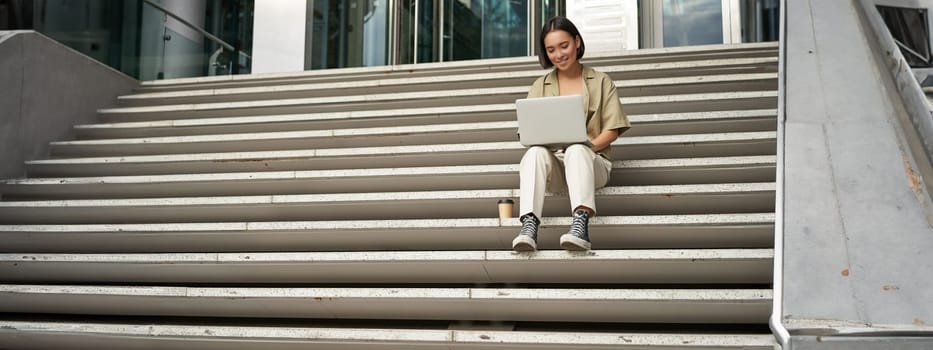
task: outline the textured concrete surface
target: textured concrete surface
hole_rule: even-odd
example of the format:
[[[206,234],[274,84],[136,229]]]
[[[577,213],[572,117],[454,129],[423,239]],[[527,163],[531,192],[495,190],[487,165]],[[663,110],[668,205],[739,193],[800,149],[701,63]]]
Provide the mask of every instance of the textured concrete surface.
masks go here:
[[[595,250],[582,254],[556,250],[522,253],[507,251],[401,251],[363,252],[289,252],[118,254],[0,254],[0,280],[9,283],[232,283],[535,283],[656,283],[698,284],[721,283],[770,283],[773,252],[769,249],[695,249],[657,250],[639,249],[635,250]]]
[[[236,87],[173,91],[147,92],[132,94],[118,97],[121,102],[139,101],[149,103],[159,102],[163,99],[175,100],[181,98],[188,100],[195,97],[204,97],[218,98],[224,96],[265,96],[286,95],[290,93],[301,92],[307,95],[323,96],[328,95],[346,95],[388,86],[394,92],[409,91],[419,88],[426,84],[444,84],[448,90],[452,85],[459,88],[470,87],[507,86],[511,85],[524,86],[543,74],[541,70],[508,72],[434,76],[430,77],[377,79],[375,80],[320,83],[269,85],[250,87]],[[725,60],[709,60],[645,64],[635,64],[599,67],[600,71],[616,78],[623,79],[616,85],[621,89],[646,86],[697,83],[702,82],[706,83],[776,79],[776,73],[772,72],[754,74],[740,73],[726,74],[722,73],[723,69],[734,66],[756,65],[773,67],[777,62],[775,57],[765,58],[740,58]],[[687,76],[670,78],[658,78],[656,71],[682,70],[686,71],[677,74]],[[627,76],[635,74],[641,76],[650,75],[651,79],[632,79]]]
[[[677,288],[673,289],[519,288],[287,288],[136,286],[55,285],[18,285],[0,285],[0,310],[7,312],[125,315],[202,316],[213,317],[272,317],[427,320],[504,320],[558,322],[643,322],[725,324],[766,322],[771,306],[771,289],[705,289]]]
[[[77,125],[76,130],[80,136],[87,138],[119,138],[200,135],[235,133],[335,129],[351,128],[425,125],[442,119],[448,122],[478,122],[514,120],[515,103],[506,104],[453,107],[420,108],[393,110],[282,115],[267,115],[259,117],[180,119],[139,122],[108,123]],[[757,127],[756,130],[774,130],[775,109],[757,109],[753,110],[726,110],[702,112],[650,114],[628,114],[630,122],[637,127],[626,132],[625,136],[659,134],[668,130],[670,134],[698,132],[702,130],[721,132],[726,128],[730,131],[752,131],[752,129],[739,129],[728,121],[768,120],[768,128]],[[388,119],[393,116],[402,118]],[[690,129],[684,130],[689,125]]]
[[[4,87],[0,99],[0,164],[5,164],[0,170],[0,178],[21,177],[25,175],[24,161],[47,157],[49,141],[69,139],[73,137],[72,125],[96,121],[96,109],[115,103],[117,95],[125,94],[138,84],[135,80],[86,57],[37,33],[21,32],[0,42],[0,82]]]
[[[0,225],[0,232],[4,237],[1,252],[74,252],[93,253],[116,252],[189,252],[296,251],[349,251],[366,249],[399,250],[435,250],[439,245],[458,250],[508,249],[520,225],[517,219],[455,218],[457,219],[415,220],[290,221],[144,224],[38,225]],[[599,249],[718,248],[738,247],[769,248],[773,241],[774,215],[770,213],[741,214],[614,216],[599,216],[592,219],[591,237]],[[558,237],[570,226],[570,217],[545,217],[539,235],[539,249],[558,249]],[[496,208],[489,202],[488,208],[491,213]]]
[[[320,220],[346,219],[445,218],[454,212],[464,217],[483,217],[490,214],[488,204],[502,198],[518,198],[518,189],[494,190],[428,191],[325,194],[191,197],[128,199],[50,200],[46,201],[0,201],[0,222],[9,224],[34,222],[53,223],[138,223],[253,220],[260,221],[313,218]],[[696,214],[755,212],[766,212],[774,209],[774,183],[733,183],[721,184],[635,186],[604,187],[596,191],[597,204],[605,215]],[[569,210],[566,194],[554,194],[545,199],[545,216],[567,215]],[[113,214],[115,210],[120,212],[119,216]]]
[[[918,186],[894,116],[902,112],[885,91],[893,91],[891,79],[879,70],[884,68],[875,59],[855,2],[842,1],[788,0],[786,134],[784,232],[785,254],[783,317],[793,333],[834,333],[825,323],[858,324],[867,332],[878,324],[894,325],[884,330],[929,328],[933,322],[933,262],[933,230],[916,192]]]
[[[217,350],[222,349],[254,349],[259,346],[285,350],[325,347],[329,349],[358,349],[363,341],[368,349],[390,350],[509,349],[663,349],[720,349],[773,350],[774,339],[767,335],[722,335],[666,333],[660,334],[640,332],[630,333],[584,333],[541,331],[506,331],[484,330],[330,328],[215,326],[176,324],[167,325],[131,324],[75,323],[68,324],[47,322],[9,321],[0,321],[0,341],[30,344],[36,349],[126,349],[133,343],[140,348]]]
[[[451,190],[477,188],[513,188],[518,186],[518,164],[488,164],[470,166],[385,168],[221,173],[95,177],[34,178],[0,181],[0,192],[7,194],[9,199],[23,198],[40,199],[67,198],[133,198],[159,196],[286,194],[298,191],[308,193],[335,193],[381,191],[389,181],[395,191],[412,190]],[[655,185],[659,184],[737,182],[742,181],[758,182],[774,180],[775,156],[750,156],[746,157],[708,157],[615,161],[609,185]]]
[[[109,108],[100,110],[100,113],[115,116],[153,115],[172,116],[170,112],[197,113],[215,111],[228,111],[218,116],[231,116],[240,109],[244,112],[254,113],[258,110],[291,107],[313,107],[322,108],[326,105],[342,104],[342,106],[326,106],[330,108],[342,107],[345,111],[371,109],[363,107],[367,104],[392,102],[400,106],[411,107],[423,106],[428,107],[447,106],[462,103],[464,99],[477,99],[473,103],[507,103],[526,96],[529,88],[524,86],[407,92],[342,96],[239,101],[229,102],[207,102],[203,103]],[[736,91],[734,92],[714,92],[708,93],[629,97],[621,97],[622,104],[627,107],[626,111],[636,111],[635,107],[639,104],[716,100],[721,101],[755,98],[776,97],[777,91]],[[772,102],[757,108],[772,108]]]
[[[195,173],[200,172],[251,171],[349,169],[362,167],[399,167],[465,165],[508,163],[518,162],[525,148],[517,142],[490,142],[489,143],[447,144],[346,148],[309,149],[269,151],[208,153],[48,159],[26,162],[31,173],[48,177]],[[760,132],[624,137],[613,143],[613,157],[617,159],[652,159],[663,158],[764,155],[772,153],[775,146],[775,132]]]

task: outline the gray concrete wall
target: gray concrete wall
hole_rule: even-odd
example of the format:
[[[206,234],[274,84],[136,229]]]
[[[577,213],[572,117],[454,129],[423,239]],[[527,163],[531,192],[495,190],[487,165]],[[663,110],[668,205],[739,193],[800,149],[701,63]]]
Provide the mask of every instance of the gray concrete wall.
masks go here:
[[[792,334],[828,335],[838,333],[871,333],[884,331],[933,332],[933,230],[924,205],[926,194],[902,125],[905,111],[889,73],[874,51],[878,44],[861,16],[858,1],[787,0],[786,67],[786,117],[784,147],[784,255],[783,322]]]
[[[22,32],[0,32],[0,109],[0,179],[21,177],[25,176],[24,161],[48,157],[48,145],[51,141],[73,139],[72,125],[90,123],[97,121],[97,109],[115,105],[117,96],[129,92],[139,84],[136,80],[87,57],[38,33],[26,31]]]

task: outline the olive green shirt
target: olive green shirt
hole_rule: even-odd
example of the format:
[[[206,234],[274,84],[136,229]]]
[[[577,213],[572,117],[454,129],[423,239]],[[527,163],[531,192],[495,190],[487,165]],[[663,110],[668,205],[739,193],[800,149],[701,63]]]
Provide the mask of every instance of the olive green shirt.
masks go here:
[[[584,112],[588,137],[592,140],[606,130],[618,129],[620,135],[632,126],[623,110],[616,87],[612,79],[606,74],[584,65],[583,70],[584,81],[583,96]],[[532,85],[528,94],[528,98],[556,96],[560,95],[556,68],[547,74],[537,79]],[[604,158],[611,159],[611,145],[599,152]]]

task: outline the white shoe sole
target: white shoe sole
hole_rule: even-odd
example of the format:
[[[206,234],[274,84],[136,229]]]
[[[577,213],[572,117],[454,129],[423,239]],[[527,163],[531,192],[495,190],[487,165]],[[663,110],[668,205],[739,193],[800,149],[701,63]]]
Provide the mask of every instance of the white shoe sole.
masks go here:
[[[560,241],[560,246],[564,249],[570,251],[586,251],[591,249],[591,243],[578,237],[568,233],[561,236]]]
[[[518,252],[522,252],[535,251],[536,249],[536,242],[530,237],[526,235],[519,235],[512,241],[513,250]]]

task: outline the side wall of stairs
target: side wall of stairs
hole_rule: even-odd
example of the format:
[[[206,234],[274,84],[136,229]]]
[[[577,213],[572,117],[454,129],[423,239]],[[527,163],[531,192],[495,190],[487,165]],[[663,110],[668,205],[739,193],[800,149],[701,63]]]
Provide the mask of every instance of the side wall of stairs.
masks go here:
[[[25,161],[44,158],[48,156],[50,142],[76,137],[72,126],[78,124],[92,123],[98,120],[97,109],[115,105],[117,96],[127,94],[140,84],[136,80],[110,68],[35,31],[10,31],[0,33],[0,122],[0,178],[25,177]]]

